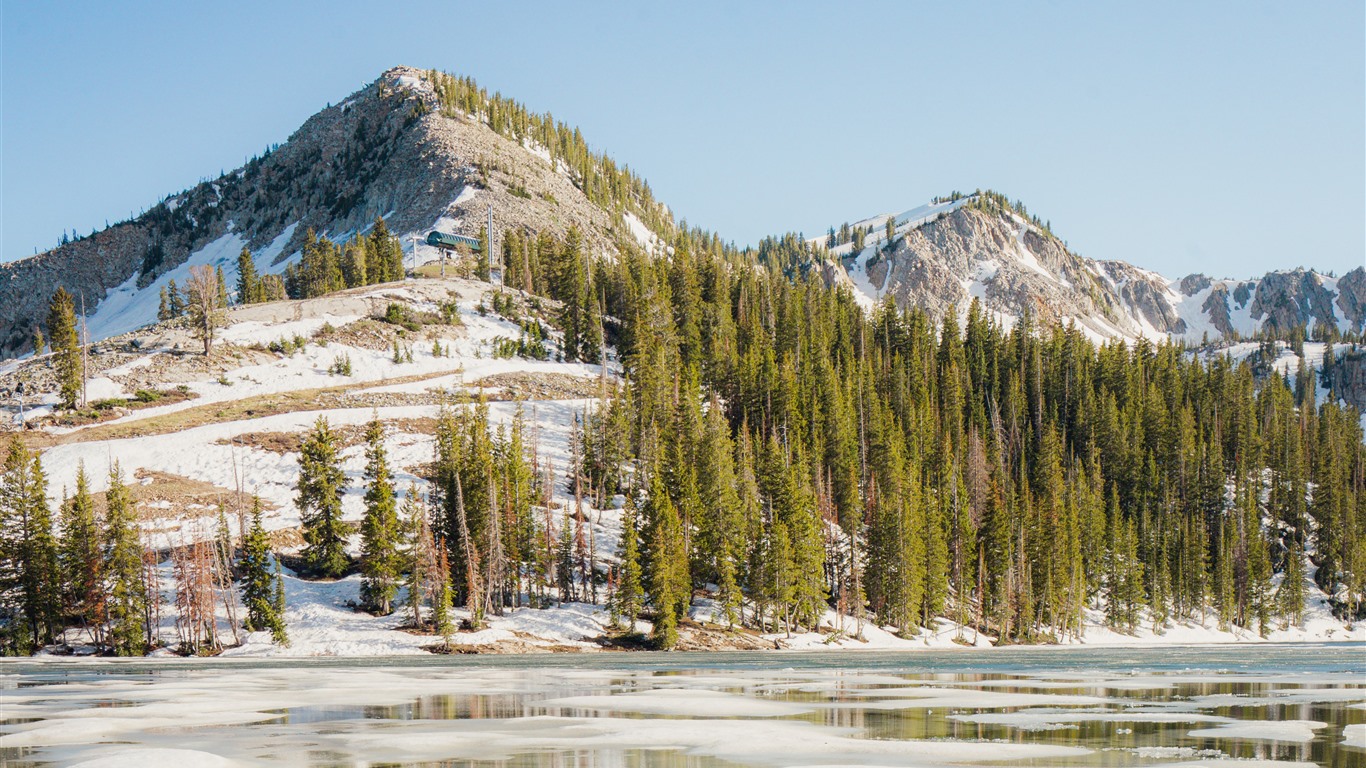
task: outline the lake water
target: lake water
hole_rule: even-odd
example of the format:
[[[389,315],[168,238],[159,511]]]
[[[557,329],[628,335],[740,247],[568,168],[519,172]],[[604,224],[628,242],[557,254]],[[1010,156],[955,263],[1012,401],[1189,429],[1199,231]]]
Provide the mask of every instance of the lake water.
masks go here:
[[[560,768],[636,766],[924,766],[957,765],[1083,766],[1226,765],[1232,768],[1279,765],[1366,766],[1366,644],[1304,644],[1124,649],[1050,648],[907,652],[632,654],[336,660],[6,662],[0,670],[0,765],[306,765],[403,764]]]

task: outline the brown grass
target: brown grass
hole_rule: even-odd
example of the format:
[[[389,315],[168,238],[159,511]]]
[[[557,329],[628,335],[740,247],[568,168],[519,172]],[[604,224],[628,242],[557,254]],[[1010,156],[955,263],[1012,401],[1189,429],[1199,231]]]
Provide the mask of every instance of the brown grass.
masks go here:
[[[364,407],[364,402],[340,404],[326,401],[346,393],[382,385],[407,383],[446,376],[448,371],[388,379],[382,382],[369,381],[328,388],[320,388],[263,395],[235,401],[207,404],[127,423],[94,426],[77,432],[60,435],[29,431],[22,438],[29,449],[40,449],[62,444],[123,439],[168,434],[210,424],[257,418],[285,413],[327,410],[340,407]]]

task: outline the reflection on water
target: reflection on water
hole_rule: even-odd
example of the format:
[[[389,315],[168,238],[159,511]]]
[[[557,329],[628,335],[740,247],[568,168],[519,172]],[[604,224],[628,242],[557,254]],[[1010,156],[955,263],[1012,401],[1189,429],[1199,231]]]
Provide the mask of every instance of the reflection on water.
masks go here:
[[[603,654],[588,656],[230,662],[7,663],[0,666],[0,764],[65,764],[112,759],[143,764],[396,764],[613,768],[617,766],[830,765],[916,766],[990,762],[1003,765],[1142,766],[1244,759],[1366,768],[1366,745],[1343,744],[1347,726],[1366,723],[1366,645],[1334,645],[1150,649],[1035,649],[907,653],[699,654]]]

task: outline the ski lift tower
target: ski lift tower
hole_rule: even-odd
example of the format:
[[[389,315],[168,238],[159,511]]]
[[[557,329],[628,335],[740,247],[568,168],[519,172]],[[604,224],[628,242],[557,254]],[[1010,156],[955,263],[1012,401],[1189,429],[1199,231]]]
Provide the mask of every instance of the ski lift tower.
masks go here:
[[[493,224],[493,208],[491,204],[488,208],[487,218],[486,241],[488,245],[487,253],[484,255],[491,279],[492,278],[493,268],[493,253],[495,252],[493,242],[494,233]],[[503,273],[501,263],[498,272],[498,280],[499,284],[503,284]]]

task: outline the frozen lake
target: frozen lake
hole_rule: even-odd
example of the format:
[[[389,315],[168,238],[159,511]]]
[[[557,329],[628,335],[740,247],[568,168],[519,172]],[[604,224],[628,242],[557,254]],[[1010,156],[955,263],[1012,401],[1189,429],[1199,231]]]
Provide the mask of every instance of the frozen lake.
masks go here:
[[[430,764],[567,767],[622,766],[922,766],[961,765],[1084,766],[1227,765],[1231,768],[1292,765],[1366,766],[1366,645],[1360,644],[1132,648],[1049,648],[906,652],[635,654],[276,661],[10,661],[0,665],[0,765],[117,765],[121,766]]]

